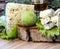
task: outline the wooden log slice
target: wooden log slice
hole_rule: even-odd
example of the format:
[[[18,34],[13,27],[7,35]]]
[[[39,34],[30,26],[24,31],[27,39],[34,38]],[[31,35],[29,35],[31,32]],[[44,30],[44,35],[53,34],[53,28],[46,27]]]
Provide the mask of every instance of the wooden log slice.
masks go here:
[[[25,27],[18,25],[17,29],[18,27],[18,37],[23,40],[25,41],[29,41],[29,29],[26,27]]]
[[[48,37],[44,36],[41,34],[36,26],[30,27],[26,27],[18,25],[17,29],[18,27],[18,37],[23,40],[28,41],[30,40],[36,42],[60,42],[60,36],[52,37]]]
[[[36,41],[34,42],[38,41],[39,43],[39,41],[46,42],[60,42],[60,34],[59,36],[51,37],[47,37],[42,35],[36,26],[31,27],[29,28],[30,32],[30,35],[32,39],[32,41]]]
[[[41,35],[41,34],[35,25],[34,27],[30,27],[30,35],[32,39],[32,41],[39,42],[39,41],[48,42],[46,41],[51,42],[52,42],[52,39]]]

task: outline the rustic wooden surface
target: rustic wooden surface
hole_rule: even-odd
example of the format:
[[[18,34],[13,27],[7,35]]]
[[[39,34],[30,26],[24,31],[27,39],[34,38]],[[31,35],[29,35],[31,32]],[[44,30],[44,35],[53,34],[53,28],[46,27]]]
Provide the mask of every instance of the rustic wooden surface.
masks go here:
[[[0,40],[0,49],[60,49],[60,43],[49,43],[37,42],[27,42],[17,39],[12,40],[11,38],[11,40],[1,39]]]

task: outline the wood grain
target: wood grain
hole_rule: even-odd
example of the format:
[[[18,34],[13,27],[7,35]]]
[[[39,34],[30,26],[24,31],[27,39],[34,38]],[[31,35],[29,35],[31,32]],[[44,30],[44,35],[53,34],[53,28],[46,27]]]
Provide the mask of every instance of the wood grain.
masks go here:
[[[41,42],[27,42],[17,39],[12,39],[14,40],[10,39],[11,40],[0,39],[0,49],[60,49],[60,43],[47,43],[43,42],[45,43]]]

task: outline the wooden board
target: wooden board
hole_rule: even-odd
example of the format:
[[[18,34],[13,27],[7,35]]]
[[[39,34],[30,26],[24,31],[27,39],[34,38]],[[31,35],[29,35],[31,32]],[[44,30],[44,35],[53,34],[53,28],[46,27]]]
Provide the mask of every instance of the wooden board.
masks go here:
[[[0,49],[60,49],[60,43],[49,43],[37,42],[27,42],[17,39],[11,40],[13,39],[8,40],[2,39],[0,39]]]
[[[40,32],[36,26],[29,27],[25,27],[20,25],[17,26],[18,33],[18,37],[23,40],[28,41],[41,42],[41,41],[46,42],[60,42],[60,36],[50,37],[43,36]]]

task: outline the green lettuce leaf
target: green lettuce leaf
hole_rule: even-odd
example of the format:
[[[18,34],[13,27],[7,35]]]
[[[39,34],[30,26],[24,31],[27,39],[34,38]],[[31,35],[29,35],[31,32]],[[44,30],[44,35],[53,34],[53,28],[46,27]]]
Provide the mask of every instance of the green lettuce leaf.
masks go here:
[[[16,25],[14,28],[7,33],[7,37],[5,38],[17,38],[18,36]]]
[[[18,37],[17,28],[15,26],[12,30],[7,33],[6,34],[6,29],[3,30],[0,34],[0,38],[8,39],[17,38]]]
[[[38,20],[36,24],[39,30],[40,30],[40,34],[41,34],[48,37],[52,37],[60,35],[59,28],[56,26],[51,29],[47,30],[43,28],[45,27],[40,23],[42,22]]]
[[[60,35],[58,27],[55,26],[55,27],[50,30],[46,30],[47,34],[47,36],[51,36],[52,37]]]
[[[4,28],[3,30],[0,34],[0,38],[6,38],[7,34],[6,36],[6,30]]]
[[[2,29],[4,30],[0,33],[0,38],[4,38],[9,39],[10,38],[14,38],[18,37],[17,28],[15,27],[17,26],[13,27],[13,29],[12,29],[7,33],[6,34],[6,29]],[[0,19],[0,26],[4,26],[5,28],[5,22],[6,24],[5,20],[5,16],[1,16]]]

